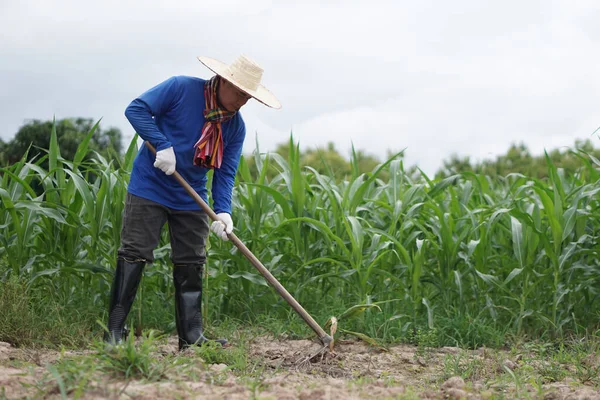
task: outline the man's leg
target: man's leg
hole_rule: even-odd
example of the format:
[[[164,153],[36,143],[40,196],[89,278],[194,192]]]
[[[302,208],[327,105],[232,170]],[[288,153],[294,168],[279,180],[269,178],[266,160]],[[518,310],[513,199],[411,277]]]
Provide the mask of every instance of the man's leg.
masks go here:
[[[204,337],[201,311],[202,291],[202,273],[206,258],[205,245],[209,232],[208,216],[202,211],[185,211],[171,210],[169,217],[169,224],[172,253],[172,261],[174,265],[173,277],[175,288],[175,298],[176,320],[179,339],[179,350],[194,344],[200,345],[209,340]],[[228,342],[224,339],[216,340],[223,345]]]
[[[132,195],[128,193],[124,210],[121,237],[121,246],[118,251],[117,262],[111,290],[109,310],[108,331],[105,337],[105,341],[115,344],[121,343],[123,336],[123,331],[126,319],[135,298],[145,264],[153,262],[153,251],[159,243],[161,230],[167,218],[167,208],[155,202]]]

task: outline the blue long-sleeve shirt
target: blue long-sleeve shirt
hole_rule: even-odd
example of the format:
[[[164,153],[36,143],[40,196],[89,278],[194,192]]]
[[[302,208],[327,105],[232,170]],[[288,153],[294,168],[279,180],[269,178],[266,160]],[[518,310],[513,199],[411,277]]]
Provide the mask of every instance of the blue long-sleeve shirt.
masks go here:
[[[204,80],[197,77],[175,76],[148,90],[129,104],[124,114],[141,138],[148,141],[159,151],[173,146],[176,158],[176,169],[182,176],[201,196],[208,204],[208,195],[206,186],[208,169],[193,164],[194,146],[199,139],[205,121],[203,112],[205,108]],[[194,210],[200,208],[193,199],[173,177],[154,167],[155,156],[146,146],[142,146],[134,162],[128,189],[130,193],[159,203],[174,209],[185,210]],[[245,124],[239,111],[232,118],[221,124],[224,147],[222,165],[214,170],[212,188],[213,208],[216,213],[226,212],[231,214],[231,201],[232,191],[245,136]]]

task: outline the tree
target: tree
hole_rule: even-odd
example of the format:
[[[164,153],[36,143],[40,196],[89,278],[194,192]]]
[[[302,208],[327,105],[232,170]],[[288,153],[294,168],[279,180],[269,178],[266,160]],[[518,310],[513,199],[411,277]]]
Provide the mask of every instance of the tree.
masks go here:
[[[448,160],[444,160],[442,169],[436,174],[436,177],[445,177],[464,172],[471,171],[473,170],[473,166],[471,164],[469,155],[462,158],[457,154],[453,153]]]
[[[307,149],[301,158],[303,166],[304,165],[312,167],[321,174],[330,174],[338,179],[342,179],[350,173],[350,164],[335,148],[334,143],[329,142],[326,148],[318,147],[314,149]]]
[[[355,160],[357,163],[358,169],[360,173],[372,172],[382,161],[377,157],[373,155],[368,154],[361,150],[355,150]],[[391,152],[388,151],[388,158],[392,156]]]
[[[545,153],[533,157],[524,143],[511,145],[506,154],[498,156],[495,160],[485,160],[480,163],[471,164],[469,157],[461,158],[454,153],[449,160],[444,161],[444,165],[436,175],[438,177],[446,177],[453,174],[468,171],[489,176],[494,178],[499,176],[503,177],[511,173],[519,173],[534,178],[542,179],[548,177],[548,167]],[[573,152],[581,150],[596,158],[600,158],[600,149],[595,149],[591,141],[588,139],[584,141],[577,140],[572,148],[547,150],[548,157],[555,166],[562,169],[568,174],[573,174],[583,165],[581,161]]]
[[[523,142],[519,144],[512,144],[506,154],[498,157],[494,162],[485,161],[475,170],[486,175],[499,176],[505,176],[511,173],[516,172],[529,176],[535,176],[541,172],[538,168],[537,160],[532,157],[528,148]]]
[[[1,138],[0,140],[0,166],[7,165],[8,162],[7,157],[6,146],[7,148],[7,143],[5,143]]]
[[[50,145],[50,139],[54,121],[30,120],[20,128],[13,139],[7,143],[0,143],[0,161],[1,165],[12,164],[21,159],[29,148],[28,160],[38,157],[43,156]],[[92,119],[80,118],[67,118],[54,122],[61,156],[67,160],[72,160],[78,147],[95,124]],[[96,151],[106,158],[110,159],[120,155],[122,150],[122,135],[119,129],[111,127],[104,132],[99,125],[90,140],[89,145],[90,150]]]

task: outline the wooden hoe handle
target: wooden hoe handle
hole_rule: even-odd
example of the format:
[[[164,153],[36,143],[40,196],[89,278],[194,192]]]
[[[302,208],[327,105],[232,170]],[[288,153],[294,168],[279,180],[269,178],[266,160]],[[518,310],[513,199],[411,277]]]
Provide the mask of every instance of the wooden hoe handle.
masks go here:
[[[317,335],[325,347],[329,345],[333,340],[294,298],[280,283],[260,261],[244,244],[233,232],[226,235],[229,239],[275,289],[280,296],[287,301],[290,305],[310,327]],[[172,175],[194,199],[198,204],[208,215],[212,221],[217,221],[218,219],[216,214],[201,197],[185,180],[176,170]],[[146,146],[156,155],[156,149],[147,141],[145,141]]]

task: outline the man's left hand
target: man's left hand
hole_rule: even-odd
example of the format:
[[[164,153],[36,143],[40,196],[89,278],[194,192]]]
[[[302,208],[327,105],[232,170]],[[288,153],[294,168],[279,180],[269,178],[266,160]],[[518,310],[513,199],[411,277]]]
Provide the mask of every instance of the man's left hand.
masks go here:
[[[217,213],[218,220],[213,222],[211,226],[211,230],[219,237],[224,240],[229,240],[227,235],[232,233],[234,227],[232,219],[230,213]]]

